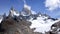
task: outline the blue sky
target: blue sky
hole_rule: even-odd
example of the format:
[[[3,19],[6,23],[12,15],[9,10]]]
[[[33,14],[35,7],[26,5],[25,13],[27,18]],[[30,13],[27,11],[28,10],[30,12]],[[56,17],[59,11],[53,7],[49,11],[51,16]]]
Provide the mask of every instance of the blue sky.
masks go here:
[[[32,10],[36,11],[37,12],[45,13],[49,15],[53,18],[60,18],[60,0],[25,0],[27,4],[27,5],[31,6]],[[24,4],[23,0],[0,0],[0,15],[4,14],[4,13],[8,14],[11,7],[12,5],[17,11],[21,11],[23,8]]]

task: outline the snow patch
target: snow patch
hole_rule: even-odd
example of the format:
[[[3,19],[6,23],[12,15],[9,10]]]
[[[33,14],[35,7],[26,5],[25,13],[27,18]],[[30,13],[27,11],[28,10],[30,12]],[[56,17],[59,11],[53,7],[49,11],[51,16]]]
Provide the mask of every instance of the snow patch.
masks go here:
[[[33,28],[37,28],[33,31],[36,32],[40,32],[44,33],[49,31],[50,29],[51,31],[51,26],[55,23],[59,21],[60,21],[60,20],[57,20],[53,21],[52,19],[48,19],[48,17],[42,16],[39,17],[38,16],[36,20],[32,20],[31,18],[30,22],[32,22],[31,27],[30,25],[31,30]],[[47,20],[44,20],[45,19]]]
[[[1,19],[0,17],[0,24],[3,19],[3,16]]]

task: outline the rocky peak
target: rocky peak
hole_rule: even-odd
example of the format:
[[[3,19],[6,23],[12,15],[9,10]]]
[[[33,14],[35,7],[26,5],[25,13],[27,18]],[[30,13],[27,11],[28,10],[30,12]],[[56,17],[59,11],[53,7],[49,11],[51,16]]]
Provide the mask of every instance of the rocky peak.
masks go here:
[[[12,6],[9,13],[10,18],[11,17],[18,16],[20,15],[19,12],[17,12]]]
[[[24,7],[21,13],[21,15],[26,16],[31,15],[31,7],[26,4],[24,4]]]

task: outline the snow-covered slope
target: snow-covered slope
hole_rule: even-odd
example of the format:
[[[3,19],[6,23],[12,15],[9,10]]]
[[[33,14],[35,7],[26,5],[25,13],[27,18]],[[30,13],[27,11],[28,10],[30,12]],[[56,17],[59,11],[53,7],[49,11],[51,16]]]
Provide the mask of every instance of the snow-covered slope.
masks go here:
[[[33,28],[37,28],[33,31],[36,32],[40,32],[44,33],[50,31],[51,30],[51,26],[55,23],[59,21],[60,21],[60,20],[59,20],[47,19],[50,17],[46,16],[39,15],[37,18],[38,19],[33,20],[33,19],[32,17],[29,21],[32,23],[30,27],[32,29]]]

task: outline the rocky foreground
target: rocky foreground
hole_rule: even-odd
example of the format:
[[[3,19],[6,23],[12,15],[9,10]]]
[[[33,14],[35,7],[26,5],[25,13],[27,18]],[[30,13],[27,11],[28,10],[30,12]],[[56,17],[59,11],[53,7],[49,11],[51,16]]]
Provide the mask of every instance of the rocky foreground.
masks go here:
[[[32,24],[24,20],[19,19],[21,20],[17,20],[16,18],[12,19],[11,17],[8,17],[2,21],[1,24],[1,30],[0,34],[39,34],[41,33],[33,32],[34,29],[31,29],[28,27]]]

